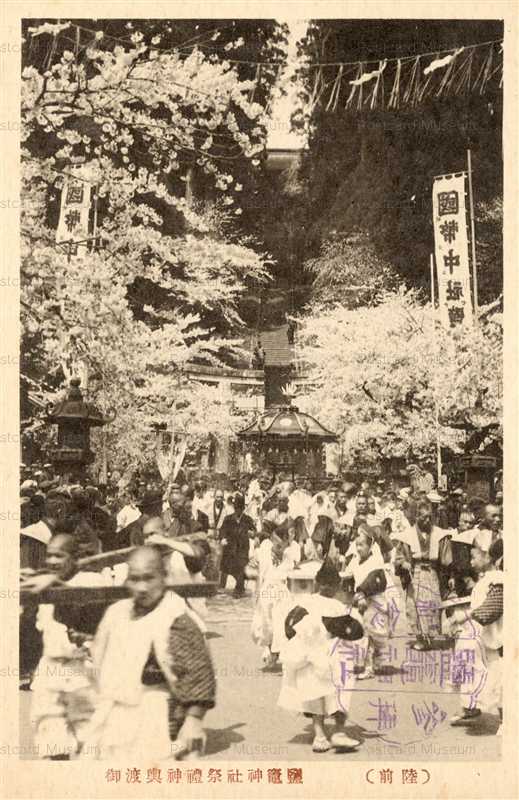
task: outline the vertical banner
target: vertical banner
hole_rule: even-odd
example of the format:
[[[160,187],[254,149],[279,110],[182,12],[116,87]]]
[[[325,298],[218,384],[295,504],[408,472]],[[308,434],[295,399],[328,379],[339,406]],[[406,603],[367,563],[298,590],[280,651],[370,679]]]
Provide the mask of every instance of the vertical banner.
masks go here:
[[[175,458],[171,474],[171,480],[175,481],[180,470],[183,464],[187,449],[187,435],[183,434],[177,434],[175,444],[175,449],[174,454]]]
[[[79,177],[79,168],[70,167],[68,175],[65,176],[64,183],[61,194],[60,216],[56,234],[56,242],[62,244],[66,242],[72,243],[66,249],[67,254],[71,256],[85,255],[87,246],[86,241],[89,235],[89,217],[91,193],[91,184]],[[76,242],[83,242],[79,246]]]
[[[434,178],[432,195],[435,250],[438,284],[439,316],[444,327],[453,328],[460,324],[473,325],[473,308],[471,294],[469,258],[469,243],[465,196],[466,172]]]

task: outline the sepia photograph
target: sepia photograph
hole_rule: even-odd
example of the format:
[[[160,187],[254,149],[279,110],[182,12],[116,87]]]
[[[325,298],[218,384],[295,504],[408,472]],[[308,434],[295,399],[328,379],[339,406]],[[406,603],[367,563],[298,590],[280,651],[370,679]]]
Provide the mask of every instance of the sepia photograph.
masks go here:
[[[19,386],[18,575],[15,594],[19,655],[2,661],[17,701],[18,740],[1,748],[28,774],[44,762],[58,781],[72,763],[98,774],[108,796],[161,792],[304,797],[306,769],[332,770],[337,789],[354,769],[367,790],[407,797],[440,791],[442,762],[503,772],[503,734],[517,694],[505,692],[506,647],[517,648],[517,631],[505,635],[504,491],[514,498],[516,485],[505,472],[504,397],[512,382],[504,372],[504,76],[505,21],[489,13],[468,18],[424,16],[378,17],[319,16],[319,3],[266,6],[266,15],[214,16],[161,15],[168,4],[139,16],[120,3],[95,18],[86,2],[45,17],[46,4],[32,3],[32,13],[19,16],[19,124],[13,133],[19,148],[19,271],[3,272],[19,294],[19,355],[14,363]],[[82,781],[69,795],[87,797],[88,784]]]

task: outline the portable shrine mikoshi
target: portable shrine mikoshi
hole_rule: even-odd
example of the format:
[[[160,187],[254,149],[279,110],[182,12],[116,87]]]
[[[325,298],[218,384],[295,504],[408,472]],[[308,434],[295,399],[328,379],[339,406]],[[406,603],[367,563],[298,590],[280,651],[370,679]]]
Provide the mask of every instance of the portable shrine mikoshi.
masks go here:
[[[297,407],[290,405],[269,407],[260,415],[248,427],[237,433],[238,439],[244,444],[253,445],[256,451],[255,455],[261,466],[270,468],[276,474],[280,472],[290,472],[293,478],[296,474],[308,474],[316,478],[325,476],[324,453],[323,444],[337,442],[337,436],[313,417],[300,411]]]

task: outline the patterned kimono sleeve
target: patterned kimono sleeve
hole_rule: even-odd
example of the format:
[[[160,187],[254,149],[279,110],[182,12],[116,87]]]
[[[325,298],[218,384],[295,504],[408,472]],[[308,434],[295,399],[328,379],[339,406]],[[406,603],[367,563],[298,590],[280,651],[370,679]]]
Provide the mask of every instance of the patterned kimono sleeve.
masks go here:
[[[482,605],[475,609],[471,613],[471,617],[483,626],[489,625],[498,620],[503,614],[503,586],[500,584],[493,584],[490,588],[488,593]]]
[[[200,629],[190,616],[183,614],[175,620],[170,629],[169,648],[172,659],[172,670],[177,679],[174,688],[175,701],[185,708],[197,707],[207,709],[214,707],[215,703],[216,683],[214,669],[206,642]]]
[[[177,678],[169,702],[169,731],[171,742],[176,740],[188,713],[202,719],[206,711],[215,706],[216,683],[214,669],[204,637],[197,624],[185,613],[176,619],[170,629],[169,649],[172,660],[172,670]]]

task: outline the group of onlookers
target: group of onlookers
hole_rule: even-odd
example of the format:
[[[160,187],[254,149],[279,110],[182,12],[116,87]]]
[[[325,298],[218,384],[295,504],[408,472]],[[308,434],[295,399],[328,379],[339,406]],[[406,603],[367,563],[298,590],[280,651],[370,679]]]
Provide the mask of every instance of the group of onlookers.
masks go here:
[[[309,476],[274,482],[268,474],[242,476],[234,485],[235,491],[225,491],[203,478],[191,485],[187,483],[172,483],[166,489],[155,483],[117,493],[104,487],[87,486],[64,486],[41,474],[23,481],[21,489],[21,562],[23,567],[38,568],[44,561],[46,545],[53,533],[70,533],[76,538],[80,557],[144,544],[150,533],[159,533],[171,538],[198,536],[210,546],[205,568],[208,577],[219,579],[221,588],[225,588],[230,574],[234,579],[236,596],[244,594],[246,578],[257,569],[257,552],[262,540],[275,534],[287,540],[299,554],[299,561],[328,558],[340,569],[351,556],[359,527],[367,524],[386,562],[390,561],[406,583],[424,582],[426,560],[435,565],[426,578],[431,590],[437,585],[443,599],[450,591],[463,592],[470,572],[468,543],[471,530],[488,550],[502,526],[500,503],[489,504],[479,497],[468,499],[460,487],[443,496],[433,489],[428,492],[411,487],[393,491],[382,482],[354,484],[347,482],[336,482],[317,492]]]
[[[312,716],[314,728],[313,750],[321,752],[333,746],[347,750],[358,746],[343,730],[353,680],[373,678],[384,666],[382,653],[393,630],[395,607],[406,620],[415,650],[434,648],[440,635],[452,637],[454,654],[465,653],[470,638],[475,678],[485,672],[485,692],[462,690],[462,708],[451,724],[470,725],[492,699],[501,716],[501,676],[503,593],[502,503],[467,497],[461,487],[444,496],[428,486],[411,486],[394,491],[385,484],[337,482],[317,491],[309,477],[273,482],[267,475],[243,476],[230,492],[203,480],[130,490],[118,499],[101,487],[60,485],[55,479],[26,478],[22,484],[21,562],[25,590],[39,592],[54,585],[101,586],[126,584],[131,599],[111,605],[99,627],[89,628],[85,609],[63,610],[44,603],[39,606],[36,623],[44,647],[33,681],[33,720],[42,751],[58,738],[61,753],[87,753],[87,744],[103,757],[142,753],[145,736],[163,753],[175,743],[174,753],[195,755],[203,750],[202,717],[214,703],[214,674],[205,642],[205,600],[199,596],[183,601],[168,589],[168,584],[217,581],[222,592],[232,575],[236,598],[254,586],[253,638],[262,647],[265,666],[284,665],[280,706]],[[346,642],[365,637],[367,645],[363,663],[352,668],[337,708],[337,685],[330,685],[330,672],[337,668],[335,656],[330,662],[330,640]],[[315,592],[302,598],[291,593],[289,577],[314,565]],[[58,662],[73,665],[74,681],[62,684],[54,668]],[[329,740],[323,723],[333,713],[337,728]],[[71,724],[67,711],[76,701],[83,710]],[[118,550],[121,557],[104,567],[103,556]],[[157,730],[150,730],[150,710],[153,705]],[[130,653],[131,669],[121,656]],[[185,675],[196,664],[193,680]],[[92,683],[92,663],[97,677]]]

